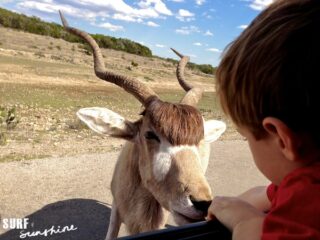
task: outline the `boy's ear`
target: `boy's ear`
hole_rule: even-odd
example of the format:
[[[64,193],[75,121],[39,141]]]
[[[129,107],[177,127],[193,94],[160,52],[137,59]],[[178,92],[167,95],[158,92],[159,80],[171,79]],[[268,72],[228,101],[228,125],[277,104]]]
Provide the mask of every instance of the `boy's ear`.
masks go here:
[[[295,133],[282,121],[276,118],[272,117],[266,117],[262,122],[262,124],[264,128],[270,136],[274,137],[277,142],[275,143],[278,144],[280,150],[288,160],[294,161],[298,160],[299,156],[299,150],[301,146],[301,141]]]
[[[209,121],[204,121],[204,130],[205,142],[211,143],[211,142],[215,141],[223,134],[226,129],[226,125],[224,122],[216,120],[207,120]]]
[[[82,108],[76,113],[80,120],[84,122],[89,128],[98,133],[127,140],[133,141],[138,131],[138,127],[132,122],[128,121],[118,114],[106,108],[94,107],[90,108]]]

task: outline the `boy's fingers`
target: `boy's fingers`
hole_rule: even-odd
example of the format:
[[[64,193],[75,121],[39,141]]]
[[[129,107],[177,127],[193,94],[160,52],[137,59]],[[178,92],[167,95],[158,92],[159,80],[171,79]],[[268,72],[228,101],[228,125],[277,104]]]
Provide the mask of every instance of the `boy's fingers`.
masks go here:
[[[217,196],[219,197],[215,197],[212,202],[210,208],[211,206],[213,211],[218,211],[223,209],[228,206],[230,202],[230,198],[228,197],[221,197]]]
[[[220,212],[226,205],[226,198],[224,197],[215,197],[212,201],[211,205],[209,206],[207,218],[209,220],[217,219],[215,215],[215,214]]]
[[[232,231],[239,222],[247,220],[251,218],[259,216],[259,217],[263,217],[263,213],[254,208],[253,206],[236,197],[215,197],[212,202],[208,210],[208,214],[207,219],[210,220],[215,218],[217,219],[230,230]]]
[[[215,197],[212,201],[212,203],[209,208],[208,213],[208,219],[210,219],[214,216],[217,219],[223,224],[230,230],[232,230],[237,220],[235,216],[237,216],[237,213],[242,204],[239,205],[239,199],[232,197]]]

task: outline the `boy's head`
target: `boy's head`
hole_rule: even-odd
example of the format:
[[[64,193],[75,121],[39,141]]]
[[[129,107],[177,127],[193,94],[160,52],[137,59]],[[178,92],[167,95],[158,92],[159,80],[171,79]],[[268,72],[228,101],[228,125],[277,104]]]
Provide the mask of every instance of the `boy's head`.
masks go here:
[[[297,133],[307,134],[320,147],[320,120],[318,116],[320,105],[320,0],[278,0],[260,14],[238,38],[230,45],[225,53],[216,73],[218,91],[223,108],[237,125],[247,127],[258,138],[262,137],[265,131],[262,125],[263,119],[269,116],[277,118],[284,122],[291,129]]]

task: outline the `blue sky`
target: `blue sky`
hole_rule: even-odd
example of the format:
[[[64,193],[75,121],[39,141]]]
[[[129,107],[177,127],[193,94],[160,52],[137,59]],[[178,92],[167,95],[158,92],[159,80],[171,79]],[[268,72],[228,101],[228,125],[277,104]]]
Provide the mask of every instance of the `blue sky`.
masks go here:
[[[209,64],[216,66],[220,60],[221,53],[226,46],[240,34],[259,12],[269,5],[274,0],[0,0],[0,7],[28,15],[36,16],[46,21],[60,23],[57,10],[62,10],[71,25],[90,32],[130,39],[148,46],[152,50],[153,54],[163,57],[177,58],[170,50],[170,46],[191,57],[191,61],[200,64]]]

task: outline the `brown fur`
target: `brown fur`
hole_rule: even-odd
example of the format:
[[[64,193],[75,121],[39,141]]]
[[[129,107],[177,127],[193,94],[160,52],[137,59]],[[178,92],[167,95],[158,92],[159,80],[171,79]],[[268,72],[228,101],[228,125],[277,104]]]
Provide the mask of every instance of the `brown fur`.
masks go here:
[[[191,106],[187,105],[164,102],[158,99],[157,99],[150,102],[147,108],[148,117],[150,118],[150,122],[160,134],[162,134],[173,146],[180,145],[199,145],[200,140],[204,138],[204,132],[203,119],[199,111],[195,108]]]

